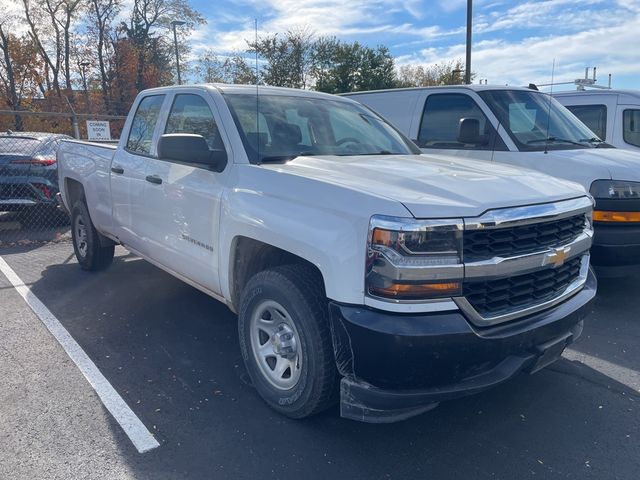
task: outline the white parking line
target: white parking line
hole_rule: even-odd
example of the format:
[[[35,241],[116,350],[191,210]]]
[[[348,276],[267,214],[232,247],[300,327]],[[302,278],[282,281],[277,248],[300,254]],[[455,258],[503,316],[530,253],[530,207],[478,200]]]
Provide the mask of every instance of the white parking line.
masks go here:
[[[606,360],[596,357],[571,349],[566,349],[563,353],[563,357],[573,361],[577,361],[590,367],[626,386],[640,393],[640,371],[638,371],[612,363]]]
[[[105,407],[119,424],[140,454],[161,446],[158,442],[104,376],[84,351],[47,307],[36,297],[0,255],[0,270],[59,343],[93,388]]]

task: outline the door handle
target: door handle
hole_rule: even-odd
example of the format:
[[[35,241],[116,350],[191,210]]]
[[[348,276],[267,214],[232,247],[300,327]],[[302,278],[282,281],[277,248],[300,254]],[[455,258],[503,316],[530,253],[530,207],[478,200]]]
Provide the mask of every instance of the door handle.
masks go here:
[[[162,184],[162,179],[156,175],[150,175],[146,176],[146,181],[147,181],[154,184]]]
[[[119,174],[123,174],[124,172],[124,168],[120,167],[122,166],[115,165],[111,167],[111,171],[114,173]]]

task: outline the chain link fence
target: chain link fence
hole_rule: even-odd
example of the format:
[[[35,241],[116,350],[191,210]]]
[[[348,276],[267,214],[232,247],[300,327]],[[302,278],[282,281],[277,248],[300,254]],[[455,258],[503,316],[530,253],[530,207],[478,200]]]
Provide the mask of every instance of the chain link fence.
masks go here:
[[[70,240],[70,220],[68,214],[58,206],[56,196],[59,190],[56,152],[64,138],[95,139],[97,134],[101,141],[116,141],[123,126],[125,117],[89,114],[46,112],[17,112],[0,110],[0,248],[31,245]],[[16,131],[15,125],[21,126],[21,131]]]

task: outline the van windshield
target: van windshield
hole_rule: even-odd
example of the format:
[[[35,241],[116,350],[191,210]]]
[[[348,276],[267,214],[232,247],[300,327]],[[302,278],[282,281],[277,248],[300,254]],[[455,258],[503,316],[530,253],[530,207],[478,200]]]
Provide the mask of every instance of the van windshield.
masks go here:
[[[556,100],[544,93],[520,90],[495,90],[478,92],[491,109],[517,146],[522,151],[533,151],[567,149],[592,148],[604,143],[601,139]]]
[[[257,102],[256,94],[225,94],[225,98],[241,136],[250,161],[255,164],[272,161],[287,161],[301,155],[335,155],[339,156],[393,154],[419,154],[420,150],[389,124],[369,110],[355,103],[345,101],[301,96],[274,95],[270,94],[260,95]]]

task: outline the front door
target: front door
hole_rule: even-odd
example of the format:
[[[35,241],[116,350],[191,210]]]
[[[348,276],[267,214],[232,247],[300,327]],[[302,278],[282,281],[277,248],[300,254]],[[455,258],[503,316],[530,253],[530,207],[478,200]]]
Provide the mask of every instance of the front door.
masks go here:
[[[146,174],[145,203],[154,206],[146,211],[145,234],[154,258],[165,266],[216,293],[220,291],[218,271],[218,239],[221,197],[223,190],[221,178],[224,174],[211,171],[204,166],[195,166],[160,158],[149,159]],[[214,105],[207,102],[208,94],[194,90],[193,93],[181,93],[174,96],[163,133],[186,133],[202,135],[207,141],[211,149],[226,149],[217,125]]]
[[[417,130],[415,138],[417,143],[425,154],[435,154],[450,155],[478,160],[492,161],[493,157],[493,151],[504,147],[492,124],[477,103],[466,93],[453,92],[449,93],[429,93],[424,101],[424,106],[421,120],[418,125],[413,127]],[[462,118],[477,120],[479,125],[479,141],[475,143],[465,143],[459,139],[459,131]]]

